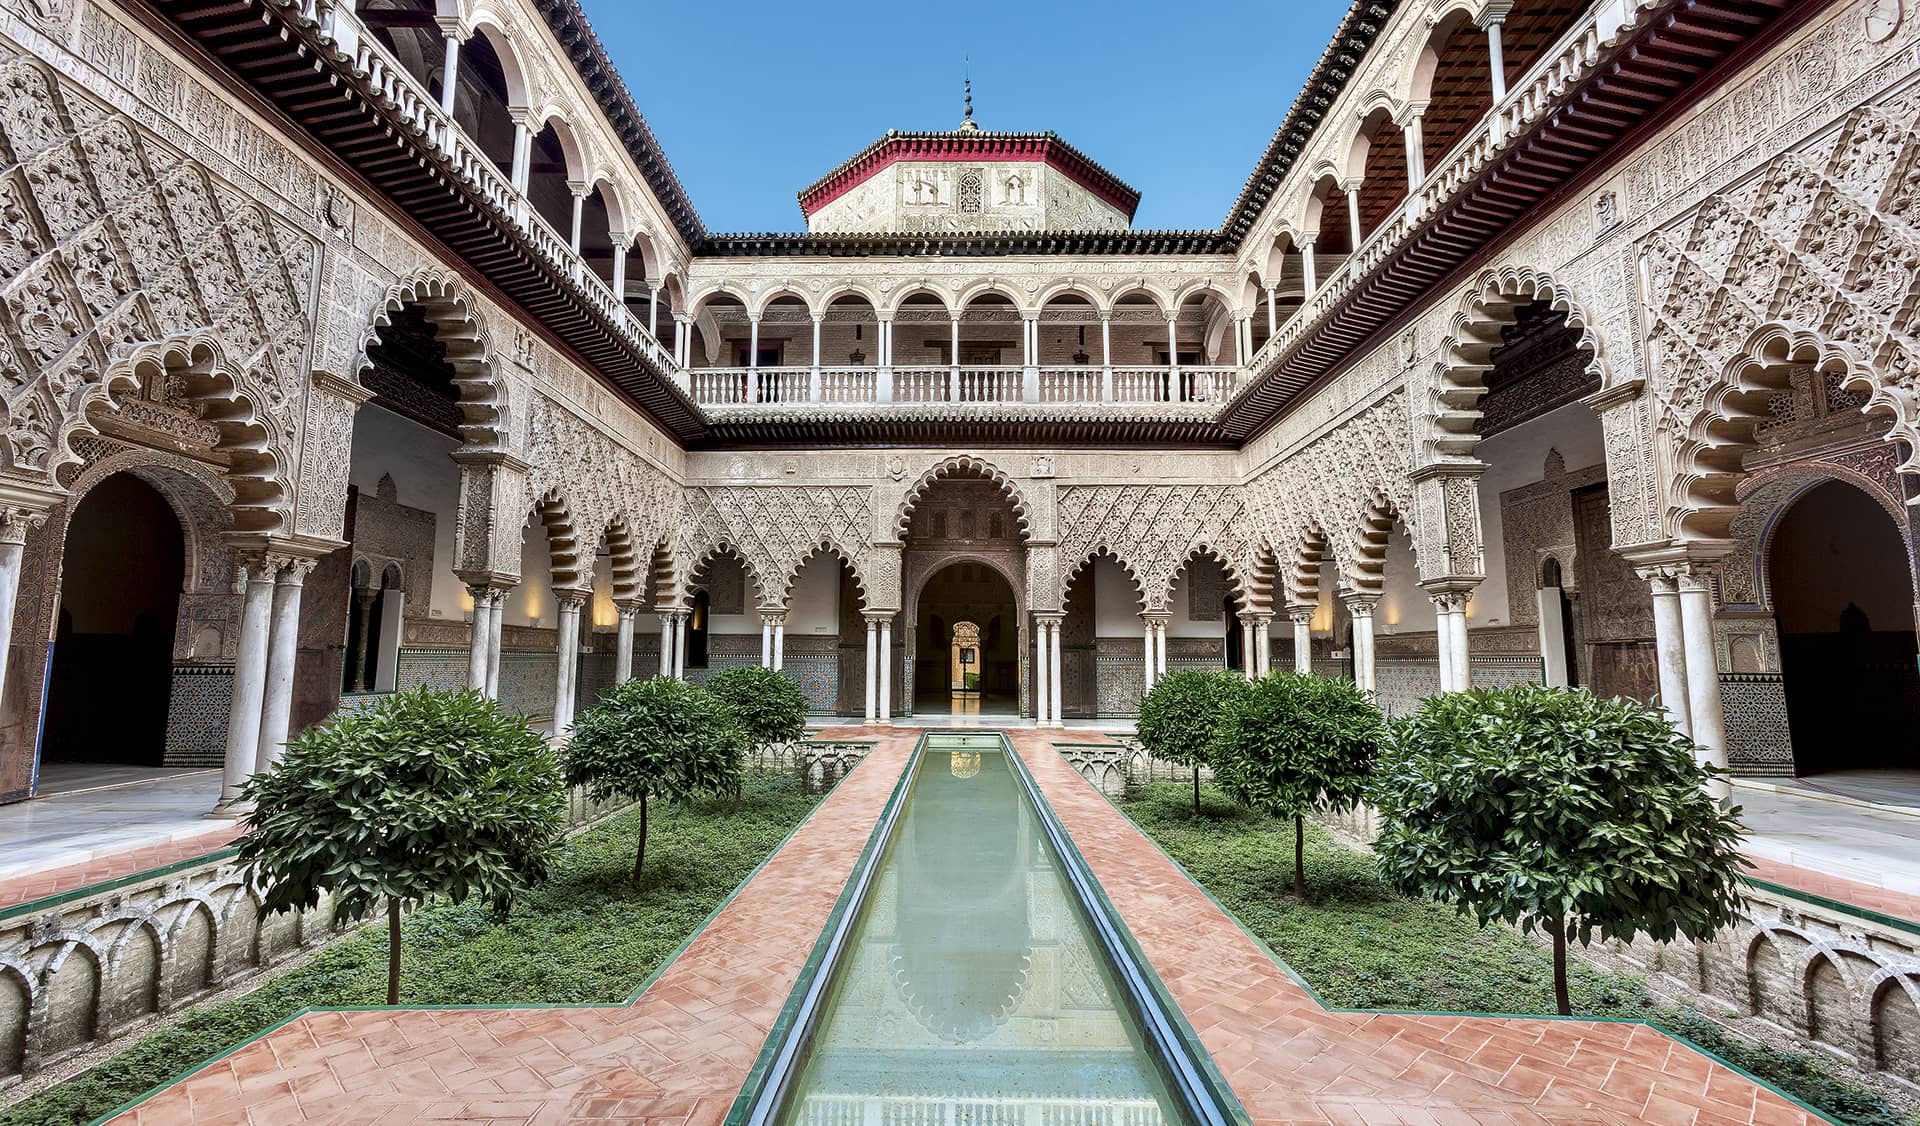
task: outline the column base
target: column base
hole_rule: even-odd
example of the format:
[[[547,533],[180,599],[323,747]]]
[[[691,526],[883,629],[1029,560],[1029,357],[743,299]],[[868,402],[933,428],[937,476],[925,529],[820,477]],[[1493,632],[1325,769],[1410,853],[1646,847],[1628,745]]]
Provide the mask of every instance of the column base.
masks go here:
[[[257,809],[254,803],[235,798],[220,800],[214,808],[204,815],[204,819],[231,820],[240,820],[249,816]]]

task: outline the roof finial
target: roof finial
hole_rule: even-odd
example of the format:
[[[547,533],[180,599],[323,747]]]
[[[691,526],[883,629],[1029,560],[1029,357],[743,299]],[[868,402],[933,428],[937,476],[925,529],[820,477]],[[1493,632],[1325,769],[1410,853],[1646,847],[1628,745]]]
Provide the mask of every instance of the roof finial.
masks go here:
[[[977,131],[978,127],[973,120],[970,74],[970,58],[963,57],[965,80],[963,85],[964,93],[964,112],[963,119],[957,130],[964,132]]]

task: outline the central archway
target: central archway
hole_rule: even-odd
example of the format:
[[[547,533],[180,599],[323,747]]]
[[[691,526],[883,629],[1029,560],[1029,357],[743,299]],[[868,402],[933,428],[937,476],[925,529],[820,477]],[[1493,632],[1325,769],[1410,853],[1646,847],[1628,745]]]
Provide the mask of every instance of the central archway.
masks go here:
[[[922,714],[1018,715],[1020,702],[1021,656],[1018,603],[1011,585],[995,566],[977,559],[950,562],[931,573],[917,595],[913,651],[915,711]],[[977,655],[965,674],[966,694],[957,693],[953,653],[958,627],[968,622],[977,628]]]

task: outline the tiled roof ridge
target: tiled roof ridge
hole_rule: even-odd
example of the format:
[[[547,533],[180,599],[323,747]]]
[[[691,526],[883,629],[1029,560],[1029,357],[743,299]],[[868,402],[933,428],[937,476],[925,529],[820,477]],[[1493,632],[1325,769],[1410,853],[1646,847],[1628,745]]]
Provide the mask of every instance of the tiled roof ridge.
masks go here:
[[[1015,142],[1039,142],[1059,147],[1066,156],[1082,165],[1089,174],[1106,182],[1137,205],[1141,193],[1054,131],[1003,131],[977,129],[961,130],[889,130],[881,137],[799,191],[796,196],[805,212],[807,200],[891,145],[903,142],[928,141],[944,141],[970,145]]]

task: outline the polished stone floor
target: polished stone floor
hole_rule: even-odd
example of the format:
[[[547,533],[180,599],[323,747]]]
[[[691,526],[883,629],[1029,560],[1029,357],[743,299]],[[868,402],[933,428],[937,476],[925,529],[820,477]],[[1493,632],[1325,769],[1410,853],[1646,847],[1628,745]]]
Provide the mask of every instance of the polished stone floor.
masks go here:
[[[179,771],[118,766],[81,767],[51,766],[45,774],[60,792],[24,802],[0,805],[0,880],[94,861],[118,853],[214,835],[232,823],[207,820],[206,815],[218,799],[222,778],[220,770]]]
[[[1839,774],[1818,775],[1810,779],[1736,779],[1733,796],[1749,834],[1742,850],[1754,857],[1908,895],[1920,895],[1920,816],[1903,810],[1920,804],[1920,772],[1903,776],[1856,780]],[[1893,806],[1869,804],[1866,798],[1849,796],[1839,786],[1858,794],[1901,799]]]

